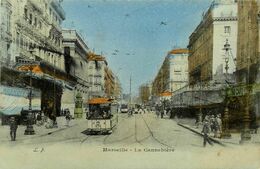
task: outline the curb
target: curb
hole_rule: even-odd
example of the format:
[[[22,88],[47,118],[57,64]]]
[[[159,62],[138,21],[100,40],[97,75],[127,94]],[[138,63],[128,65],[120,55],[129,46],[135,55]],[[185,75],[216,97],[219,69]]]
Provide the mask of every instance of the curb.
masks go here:
[[[178,125],[191,131],[203,137],[203,134],[193,129],[192,128],[180,123],[177,123]],[[208,138],[213,142],[218,144],[224,147],[226,147],[226,145],[220,141],[217,140],[211,137]]]

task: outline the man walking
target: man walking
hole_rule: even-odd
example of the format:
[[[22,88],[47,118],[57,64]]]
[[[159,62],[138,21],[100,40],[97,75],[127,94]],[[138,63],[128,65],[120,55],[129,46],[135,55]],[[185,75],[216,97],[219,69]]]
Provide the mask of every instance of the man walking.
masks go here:
[[[208,142],[211,146],[212,144],[208,136],[208,135],[210,131],[208,121],[205,121],[203,127],[202,131],[203,137],[203,146],[206,147],[206,143]]]
[[[10,133],[11,141],[15,141],[16,139],[16,132],[18,127],[15,117],[11,117],[10,120]]]

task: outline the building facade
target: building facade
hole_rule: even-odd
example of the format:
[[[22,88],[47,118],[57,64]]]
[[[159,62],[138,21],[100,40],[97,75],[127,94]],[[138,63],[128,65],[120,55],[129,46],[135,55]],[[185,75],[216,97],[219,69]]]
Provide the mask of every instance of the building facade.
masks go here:
[[[169,62],[169,58],[167,57],[165,57],[165,58],[162,65],[159,70],[153,82],[152,83],[152,95],[154,96],[158,96],[162,93],[166,91],[169,91],[170,89],[169,81],[170,77],[170,71],[169,66],[170,66]]]
[[[240,83],[247,83],[247,79],[250,83],[256,83],[256,82],[260,83],[259,68],[260,56],[259,39],[260,19],[259,14],[260,6],[260,2],[256,0],[251,0],[253,1],[238,1],[238,41],[237,46],[238,44],[237,53],[237,82]],[[248,69],[250,69],[249,72],[249,76],[250,78],[248,79]]]
[[[186,85],[188,81],[188,49],[178,48],[173,50],[167,53],[169,54],[167,55],[152,84],[152,95],[154,96],[158,96],[163,93],[166,92],[173,92]]]
[[[66,73],[65,68],[65,59],[63,54],[62,41],[62,33],[61,24],[65,17],[65,13],[61,5],[61,1],[55,0],[26,0],[22,1],[10,0],[2,0],[6,2],[1,5],[1,10],[3,5],[5,8],[4,14],[6,15],[6,11],[9,11],[7,18],[5,29],[11,37],[10,46],[6,45],[8,49],[3,60],[5,63],[1,70],[3,75],[1,79],[2,82],[8,85],[21,86],[28,86],[30,79],[32,79],[32,84],[33,89],[39,89],[41,92],[41,109],[45,114],[54,119],[61,112],[61,98],[63,90],[66,87],[73,88],[74,82],[75,81],[74,77]],[[9,26],[10,24],[10,30],[9,32]]]
[[[214,79],[214,75],[223,74],[226,70],[225,68],[228,64],[228,74],[233,74],[235,71],[235,64],[237,44],[237,2],[234,0],[214,0],[211,5],[207,12],[203,15],[203,19],[191,35],[190,34],[188,47],[189,49],[189,56],[188,60],[189,66],[188,65],[189,73],[189,84],[192,85],[197,84],[203,82],[207,83]],[[226,42],[230,43],[231,52],[227,54],[223,49]]]
[[[151,88],[150,84],[144,84],[140,86],[139,89],[139,96],[141,100],[142,104],[148,104],[151,98]]]
[[[105,86],[105,93],[107,97],[111,98],[115,98],[115,92],[116,88],[115,90],[116,84],[115,85],[116,81],[116,80],[114,75],[112,71],[109,67],[105,67],[105,78],[104,80],[105,84],[104,88]]]
[[[90,52],[88,56],[88,79],[90,87],[89,88],[89,98],[98,97],[104,97],[105,95],[105,69],[107,66],[107,62],[105,58],[105,57]]]
[[[119,79],[118,76],[115,75],[115,87],[114,96],[117,100],[121,100],[122,98],[122,87]]]
[[[0,0],[0,60],[2,63],[3,64],[9,64],[11,59],[11,49],[12,37],[11,22],[12,8],[12,4],[7,0]]]
[[[188,81],[188,49],[175,49],[171,51],[168,54],[170,65],[170,92],[173,92],[187,85]]]
[[[247,96],[242,96],[238,97],[241,101],[241,107],[244,107],[246,109],[241,109],[241,115],[245,116],[248,111],[246,108],[250,107],[249,110],[250,123],[252,124],[256,123],[260,124],[260,45],[260,40],[259,36],[260,32],[260,1],[258,0],[244,1],[240,0],[238,3],[238,31],[237,66],[236,76],[237,84],[243,86],[248,85],[252,86],[252,93],[250,101],[247,106]]]
[[[75,77],[76,77],[77,80],[75,88],[73,90],[65,89],[63,93],[62,100],[62,106],[63,108],[74,107],[75,100],[75,96],[79,93],[83,98],[83,102],[86,102],[88,99],[89,86],[88,79],[88,62],[87,58],[88,58],[89,49],[87,45],[82,38],[77,32],[76,30],[62,30],[62,34],[63,38],[62,42],[64,50],[65,65],[65,69],[66,73],[67,73]]]

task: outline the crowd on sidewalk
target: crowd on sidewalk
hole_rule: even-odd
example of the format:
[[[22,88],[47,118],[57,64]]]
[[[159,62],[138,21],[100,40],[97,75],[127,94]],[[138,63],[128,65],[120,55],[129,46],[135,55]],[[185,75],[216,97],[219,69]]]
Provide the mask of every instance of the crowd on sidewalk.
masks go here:
[[[203,122],[199,122],[195,119],[187,118],[178,119],[174,119],[180,124],[183,125],[188,128],[192,129],[192,130],[202,134],[207,133],[207,136],[205,137],[209,137],[215,140],[225,144],[225,143],[232,144],[240,144],[241,137],[241,133],[239,132],[231,132],[231,137],[227,139],[228,138],[223,138],[221,137],[222,129],[222,122],[220,116],[218,115],[214,116],[208,115],[201,121]],[[251,131],[251,138],[250,143],[256,144],[260,144],[260,134],[257,130],[257,128]]]
[[[44,134],[45,131],[56,130],[61,129],[59,128],[65,127],[65,128],[70,126],[70,122],[72,118],[71,114],[70,114],[69,110],[64,110],[61,115],[63,115],[57,118],[49,118],[49,117],[42,114],[41,112],[37,113],[31,122],[32,124],[30,125],[34,125],[34,130],[37,130],[36,135],[40,134]],[[0,133],[1,135],[7,132],[5,131],[9,129],[10,133],[10,137],[1,137],[3,138],[10,138],[11,141],[16,141],[17,133],[19,136],[19,138],[23,137],[24,131],[27,126],[25,125],[19,125],[18,120],[16,117],[11,116],[8,121],[9,126],[0,126]],[[6,141],[6,139],[1,139],[4,140]],[[29,115],[27,118],[29,119]],[[59,127],[58,125],[59,122]]]

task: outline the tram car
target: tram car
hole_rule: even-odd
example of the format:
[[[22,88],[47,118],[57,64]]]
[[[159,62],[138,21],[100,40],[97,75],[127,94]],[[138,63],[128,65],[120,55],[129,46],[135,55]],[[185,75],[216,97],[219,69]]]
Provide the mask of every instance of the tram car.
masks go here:
[[[92,134],[107,134],[112,133],[112,129],[117,125],[118,121],[118,105],[113,99],[105,98],[93,98],[88,101],[88,111],[86,115],[87,121],[87,133]]]

